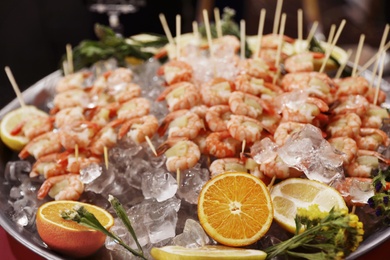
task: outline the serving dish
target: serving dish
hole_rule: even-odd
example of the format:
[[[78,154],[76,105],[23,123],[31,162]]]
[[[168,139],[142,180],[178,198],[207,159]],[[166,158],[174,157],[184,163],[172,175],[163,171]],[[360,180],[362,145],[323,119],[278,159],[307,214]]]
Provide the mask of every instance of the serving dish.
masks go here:
[[[0,224],[11,236],[31,250],[45,258],[49,259],[60,260],[69,259],[49,249],[41,240],[33,227],[25,228],[12,221],[12,207],[10,203],[10,191],[12,187],[12,183],[8,182],[4,174],[6,162],[18,160],[17,154],[9,149],[4,144],[0,142]],[[50,96],[51,88],[61,76],[61,71],[55,71],[38,82],[23,92],[23,96],[26,103],[40,107],[44,104],[46,99]],[[359,247],[354,253],[347,257],[347,259],[355,259],[371,250],[388,239],[390,239],[390,227],[381,229],[365,239]],[[20,106],[16,98],[10,103],[0,110],[0,118],[3,118],[6,113]],[[94,255],[91,259],[106,259],[110,257],[108,250],[103,247],[98,253]],[[382,81],[381,88],[388,93],[390,93],[390,85],[387,81]],[[370,77],[372,75],[368,72],[364,76]],[[386,104],[390,104],[389,99]]]

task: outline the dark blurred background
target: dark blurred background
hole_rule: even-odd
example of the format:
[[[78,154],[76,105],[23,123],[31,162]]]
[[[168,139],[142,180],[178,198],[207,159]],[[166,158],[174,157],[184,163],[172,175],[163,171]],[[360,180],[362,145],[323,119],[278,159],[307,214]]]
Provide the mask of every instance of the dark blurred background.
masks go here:
[[[94,23],[109,25],[109,16],[105,13],[91,11],[91,5],[97,2],[107,2],[128,3],[129,0],[115,1],[88,0],[0,0],[0,85],[1,89],[0,102],[0,108],[14,99],[15,95],[4,71],[5,65],[10,67],[20,88],[24,90],[45,76],[60,68],[60,58],[65,52],[65,44],[75,46],[85,39],[96,39],[93,30]],[[356,46],[362,33],[366,35],[364,56],[371,56],[379,45],[386,23],[389,23],[390,16],[389,9],[390,1],[386,0],[285,0],[282,9],[287,15],[285,34],[297,38],[297,9],[302,7],[304,15],[304,35],[306,35],[313,21],[318,20],[321,25],[318,30],[318,36],[322,34],[327,38],[331,24],[339,25],[342,19],[346,19],[347,23],[337,45]],[[258,29],[259,13],[261,8],[265,8],[267,12],[264,33],[272,32],[273,21],[276,5],[276,0],[171,0],[167,1],[159,0],[133,0],[140,5],[135,12],[120,15],[117,30],[125,36],[129,36],[143,32],[164,33],[158,17],[158,13],[164,13],[173,35],[175,31],[175,14],[182,14],[182,33],[192,31],[191,23],[195,20],[201,21],[201,11],[204,7],[209,9],[209,17],[213,21],[213,11],[214,6],[220,7],[221,14],[224,7],[228,6],[236,10],[236,21],[246,19],[247,35],[255,35]]]

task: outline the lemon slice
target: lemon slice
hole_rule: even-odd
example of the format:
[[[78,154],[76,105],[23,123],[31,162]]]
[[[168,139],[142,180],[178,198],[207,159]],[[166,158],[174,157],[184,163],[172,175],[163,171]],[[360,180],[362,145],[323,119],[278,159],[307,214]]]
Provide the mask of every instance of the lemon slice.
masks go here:
[[[157,260],[177,260],[181,259],[196,260],[200,259],[204,260],[211,259],[256,259],[261,260],[266,258],[267,254],[260,250],[244,249],[238,248],[234,248],[222,246],[211,246],[207,245],[201,248],[187,248],[179,246],[167,246],[160,248],[152,248],[151,255]]]
[[[317,204],[320,210],[328,212],[334,207],[339,210],[344,209],[348,209],[344,200],[340,193],[333,188],[325,184],[312,180],[296,178],[291,178],[284,180],[272,187],[271,196],[274,209],[274,219],[278,224],[289,232],[294,233],[296,228],[295,223],[295,219],[298,208],[308,208],[310,205]]]
[[[3,143],[13,150],[19,151],[30,141],[27,137],[20,135],[12,135],[11,132],[16,126],[24,120],[29,118],[33,115],[37,115],[48,116],[48,114],[43,111],[38,109],[34,106],[24,106],[11,111],[5,115],[0,124],[0,136]]]

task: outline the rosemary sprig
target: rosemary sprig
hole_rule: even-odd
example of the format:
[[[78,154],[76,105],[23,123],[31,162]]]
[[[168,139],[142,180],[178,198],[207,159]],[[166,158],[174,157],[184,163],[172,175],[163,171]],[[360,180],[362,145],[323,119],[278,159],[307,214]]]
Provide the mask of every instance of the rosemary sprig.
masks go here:
[[[82,206],[77,206],[72,209],[74,210],[68,210],[61,212],[61,217],[67,220],[71,220],[76,222],[84,226],[101,232],[111,238],[117,243],[136,256],[146,260],[147,259],[144,255],[142,248],[138,242],[136,235],[126,214],[121,205],[117,199],[111,196],[110,201],[111,205],[113,206],[119,217],[123,222],[129,230],[131,234],[136,242],[138,249],[139,250],[135,250],[129,247],[123,240],[113,233],[104,228],[96,217],[86,209]]]
[[[348,255],[352,252],[356,250],[363,238],[364,231],[363,225],[355,214],[348,214],[346,210],[337,211],[333,209],[328,213],[321,212],[316,204],[306,209],[298,209],[296,220],[297,230],[295,235],[289,239],[273,246],[263,249],[267,254],[267,259],[280,255],[285,255],[307,259],[323,260],[328,259],[341,259]],[[301,230],[304,227],[305,229],[302,233]]]

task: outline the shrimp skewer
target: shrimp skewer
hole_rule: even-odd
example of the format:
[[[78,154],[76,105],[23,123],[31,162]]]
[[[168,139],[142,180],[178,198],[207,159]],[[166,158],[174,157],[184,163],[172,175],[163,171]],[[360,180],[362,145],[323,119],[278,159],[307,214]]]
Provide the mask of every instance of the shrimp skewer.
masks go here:
[[[84,191],[84,185],[81,181],[78,174],[65,174],[56,176],[46,179],[38,191],[37,196],[38,199],[41,200],[43,199],[48,195],[56,200],[73,200],[75,201],[79,199],[81,195]]]
[[[224,131],[222,132],[214,132],[207,136],[206,141],[206,147],[207,153],[218,158],[233,157],[236,155],[236,152],[239,145],[239,142],[233,138],[232,137],[228,131]]]
[[[156,117],[152,115],[148,115],[138,118],[134,118],[124,122],[120,128],[118,134],[118,139],[122,139],[125,135],[130,137],[135,143],[139,144],[147,140],[145,138],[151,138],[156,132],[158,128],[158,121]]]

